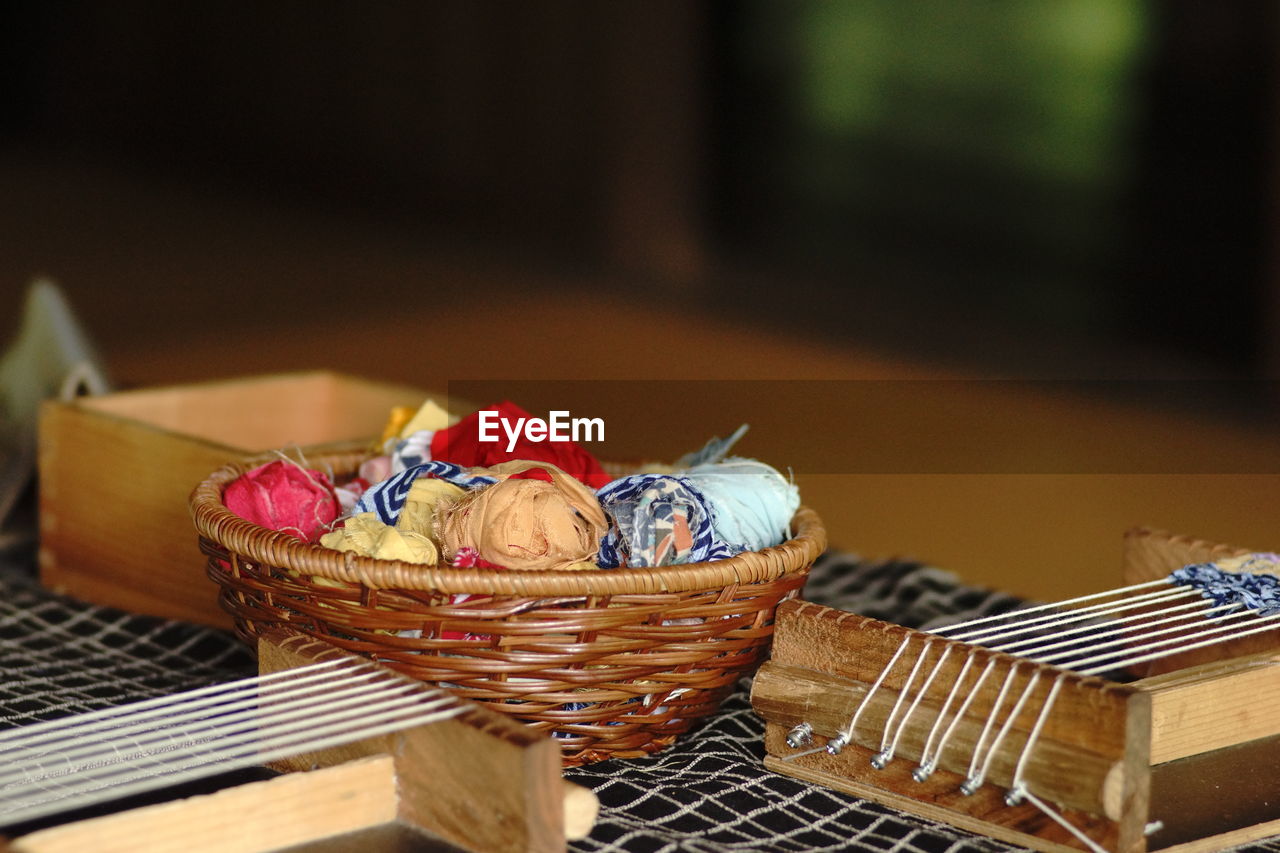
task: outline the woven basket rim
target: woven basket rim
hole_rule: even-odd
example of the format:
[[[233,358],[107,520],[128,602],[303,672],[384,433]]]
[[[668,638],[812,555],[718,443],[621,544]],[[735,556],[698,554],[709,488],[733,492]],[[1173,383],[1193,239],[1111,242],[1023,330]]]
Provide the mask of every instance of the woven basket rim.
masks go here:
[[[253,562],[290,569],[301,573],[383,589],[399,589],[450,594],[462,593],[513,596],[582,596],[678,593],[768,581],[806,569],[826,548],[826,533],[817,513],[802,505],[792,519],[793,537],[780,545],[718,561],[653,568],[624,568],[566,571],[548,571],[432,566],[360,556],[301,541],[285,533],[264,528],[235,515],[222,502],[222,492],[229,483],[267,458],[259,457],[224,465],[195,487],[188,503],[199,536]],[[335,468],[356,467],[368,452],[348,450],[314,455],[308,462],[316,467],[328,464]]]

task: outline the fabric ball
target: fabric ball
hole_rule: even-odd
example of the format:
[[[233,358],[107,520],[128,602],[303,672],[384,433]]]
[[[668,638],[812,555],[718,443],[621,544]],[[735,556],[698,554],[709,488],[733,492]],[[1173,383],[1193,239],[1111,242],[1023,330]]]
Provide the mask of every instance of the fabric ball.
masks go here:
[[[705,496],[687,479],[662,474],[638,474],[616,480],[596,493],[610,520],[610,526],[600,545],[599,562],[602,567],[659,567],[726,558],[742,550],[732,548],[718,538],[713,527],[713,512]]]
[[[277,460],[258,467],[242,475],[225,488],[223,498],[225,506],[238,516],[263,527],[287,533],[303,541],[314,542],[330,527],[340,514],[341,509],[332,484],[323,472],[305,469],[291,462]]]
[[[470,548],[484,561],[511,569],[540,570],[576,568],[594,559],[607,522],[603,511],[591,490],[556,467],[534,462],[520,461],[496,466],[485,472],[503,478],[496,484],[472,491],[453,501],[442,501],[437,511],[436,532],[449,559]],[[515,479],[514,475],[535,467],[543,468],[551,475],[551,481]]]
[[[713,523],[718,539],[747,550],[758,550],[780,544],[787,538],[791,520],[800,504],[798,488],[769,465],[752,459],[731,458],[722,462],[692,467],[681,474],[707,498],[712,507]]]

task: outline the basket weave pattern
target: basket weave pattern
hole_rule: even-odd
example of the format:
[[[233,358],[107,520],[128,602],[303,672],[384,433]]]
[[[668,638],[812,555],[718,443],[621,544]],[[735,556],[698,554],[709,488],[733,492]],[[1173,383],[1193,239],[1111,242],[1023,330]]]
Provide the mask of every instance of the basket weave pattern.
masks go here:
[[[315,636],[470,699],[482,701],[558,738],[567,766],[661,750],[700,719],[712,713],[742,675],[753,670],[768,648],[776,604],[799,593],[810,567],[825,546],[825,533],[815,513],[802,507],[793,521],[794,538],[779,546],[716,562],[659,568],[586,571],[526,571],[426,566],[368,558],[311,545],[240,519],[222,505],[223,488],[251,467],[249,463],[222,467],[194,490],[190,503],[211,578],[221,586],[220,602],[234,617],[238,636],[253,644],[262,631],[281,626]],[[334,453],[310,461],[342,475],[354,473],[364,454]],[[469,594],[467,601],[450,604],[451,596]]]

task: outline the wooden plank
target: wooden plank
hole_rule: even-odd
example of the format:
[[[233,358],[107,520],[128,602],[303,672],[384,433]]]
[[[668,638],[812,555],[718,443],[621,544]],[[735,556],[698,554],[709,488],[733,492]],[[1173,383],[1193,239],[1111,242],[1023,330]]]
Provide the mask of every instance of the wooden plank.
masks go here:
[[[1275,820],[1209,837],[1164,848],[1151,848],[1162,853],[1218,853],[1223,850],[1250,842],[1268,838],[1280,834],[1280,820]]]
[[[417,406],[430,396],[444,405],[444,399],[410,387],[367,380],[328,371],[311,371],[298,373],[272,374],[235,379],[138,390],[77,400],[75,406],[92,412],[111,414],[138,424],[145,424],[187,439],[224,446],[244,455],[277,448],[318,445],[335,441],[373,438],[379,434],[393,405]]]
[[[1121,806],[1122,817],[1118,823],[1117,851],[1145,851],[1147,847],[1147,827],[1152,800],[1149,750],[1151,741],[1151,703],[1149,695],[1136,690],[1128,696],[1124,725],[1124,742]]]
[[[954,791],[933,796],[909,796],[891,788],[880,787],[839,772],[781,760],[770,753],[764,760],[767,769],[860,797],[877,801],[896,809],[1021,846],[1050,853],[1076,853],[1085,848],[1076,839],[1031,805],[1026,804],[1009,810],[998,797],[984,796],[981,791],[974,795],[979,801],[956,808]],[[1073,814],[1075,823],[1082,824],[1085,832],[1098,843],[1107,846],[1115,842],[1114,824]],[[779,726],[775,737],[783,737]]]
[[[1150,694],[1152,702],[1151,763],[1158,764],[1230,746],[1280,734],[1280,651],[1270,651],[1243,657],[1208,663],[1137,681],[1133,686]]]
[[[379,756],[308,773],[294,773],[209,794],[151,806],[35,832],[11,842],[12,853],[79,853],[88,849],[100,853],[132,853],[143,848],[151,853],[223,853],[279,849],[392,821],[396,818],[397,798],[394,762],[389,756]]]
[[[559,851],[565,848],[564,788],[560,775],[560,751],[552,740],[503,715],[469,702],[467,711],[458,717],[320,752],[297,756],[282,764],[282,769],[303,769],[316,764],[325,766],[373,754],[388,754],[394,759],[400,794],[398,817],[467,849],[482,851]],[[268,673],[346,654],[331,646],[299,635],[267,638],[259,641],[260,671]],[[438,690],[387,669],[387,677],[415,685],[428,694]]]

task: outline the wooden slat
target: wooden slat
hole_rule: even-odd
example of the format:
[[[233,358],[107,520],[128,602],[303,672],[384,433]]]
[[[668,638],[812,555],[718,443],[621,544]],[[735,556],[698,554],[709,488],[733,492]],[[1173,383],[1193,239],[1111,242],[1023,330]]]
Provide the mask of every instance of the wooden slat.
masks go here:
[[[11,846],[12,853],[132,853],[144,849],[150,853],[241,853],[248,850],[270,850],[302,844],[396,820],[395,764],[389,756],[378,756],[313,772],[291,774],[206,795],[141,808],[35,832],[16,840]]]
[[[1137,527],[1125,532],[1124,543],[1123,582],[1127,585],[1163,578],[1176,569],[1192,563],[1208,562],[1249,553],[1249,549],[1236,546],[1216,543],[1194,537],[1172,534],[1166,531]]]
[[[1270,651],[1248,656],[1204,664],[1135,682],[1134,686],[1151,694],[1152,702],[1151,764],[1158,764],[1226,747],[1280,734],[1280,651]]]
[[[233,450],[203,442],[190,442],[153,427],[140,426],[116,415],[89,411],[74,405],[46,402],[42,409],[39,456],[41,545],[39,558],[42,583],[54,590],[94,602],[137,612],[230,628],[231,620],[216,604],[217,588],[202,578],[203,566],[186,502],[191,489],[206,475],[236,456]]]
[[[1082,848],[1078,841],[1031,805],[1008,809],[997,796],[980,791],[960,808],[953,788],[932,798],[928,796],[902,794],[896,789],[867,784],[841,772],[832,772],[807,765],[784,762],[770,754],[764,759],[767,769],[877,802],[930,820],[942,822],[1008,842],[1049,853],[1078,853]],[[1114,824],[1095,820],[1084,829],[1095,841],[1108,847],[1115,842]],[[782,738],[782,728],[769,726],[778,730],[772,737],[767,736],[766,744]],[[1090,824],[1088,816],[1074,816],[1076,824]]]

